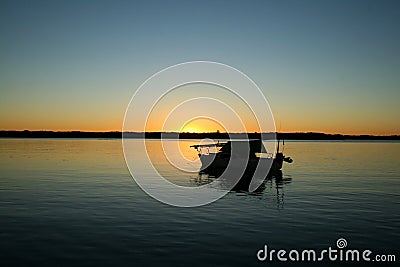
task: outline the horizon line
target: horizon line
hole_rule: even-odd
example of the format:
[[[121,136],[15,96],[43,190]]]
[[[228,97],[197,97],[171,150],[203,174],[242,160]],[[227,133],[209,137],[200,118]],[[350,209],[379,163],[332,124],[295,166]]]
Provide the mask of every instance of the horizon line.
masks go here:
[[[320,131],[292,131],[258,132],[232,132],[214,131],[196,132],[188,131],[190,132],[181,131],[183,132],[175,131],[131,131],[109,130],[102,131],[88,130],[31,130],[25,129],[23,130],[0,130],[1,133],[7,132],[11,133],[12,132],[16,132],[20,133],[25,132],[38,132],[61,133],[139,133],[137,134],[144,133],[160,133],[183,134],[261,134],[269,134],[273,133],[278,134],[319,134],[332,135],[355,136],[400,136],[400,134],[370,134],[366,133],[358,134],[350,134],[337,132],[333,133]]]
[[[261,133],[257,132],[233,132],[229,133],[225,132],[173,132],[175,131],[167,132],[156,131],[142,132],[128,131],[124,132],[118,131],[82,131],[78,130],[68,131],[38,130],[0,130],[0,138],[123,138],[124,133],[126,138],[150,138],[160,139],[164,133],[166,138],[174,138],[178,137],[184,139],[194,139],[210,137],[220,139],[229,139],[230,135],[234,135],[233,138],[245,138],[246,136],[249,138],[260,138],[260,135],[266,135],[267,137],[271,137],[271,135],[277,135],[277,139],[283,138],[289,140],[343,140],[347,139],[360,140],[400,140],[400,134],[384,135],[358,134],[326,133],[322,132],[265,132]]]

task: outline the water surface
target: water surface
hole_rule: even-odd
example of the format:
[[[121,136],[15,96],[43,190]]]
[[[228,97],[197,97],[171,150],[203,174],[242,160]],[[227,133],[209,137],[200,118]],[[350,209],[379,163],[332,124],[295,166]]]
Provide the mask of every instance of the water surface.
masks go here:
[[[320,249],[335,245],[336,240],[341,237],[346,238],[349,248],[371,249],[376,252],[397,254],[400,238],[400,143],[392,142],[287,142],[284,153],[294,158],[294,163],[284,165],[282,182],[277,183],[274,179],[266,181],[264,190],[258,193],[232,192],[216,202],[206,206],[195,208],[179,208],[160,203],[146,195],[133,181],[125,164],[120,140],[62,140],[2,139],[0,146],[0,266],[24,265],[49,266],[221,266],[281,265],[279,262],[261,263],[256,260],[256,253],[264,244],[277,249],[313,248]],[[198,177],[195,173],[183,174],[168,165],[161,156],[157,160],[160,144],[155,140],[148,143],[155,153],[149,153],[170,181],[191,186]],[[184,156],[195,159],[196,152],[182,148]],[[199,142],[187,139],[182,147]]]

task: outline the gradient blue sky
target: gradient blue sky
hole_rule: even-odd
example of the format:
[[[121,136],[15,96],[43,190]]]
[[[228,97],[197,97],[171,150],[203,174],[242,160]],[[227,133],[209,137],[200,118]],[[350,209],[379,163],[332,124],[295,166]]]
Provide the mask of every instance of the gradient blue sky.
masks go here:
[[[400,134],[400,5],[397,1],[60,1],[0,1],[0,129],[63,130],[121,130],[124,112],[130,98],[137,87],[151,75],[168,66],[187,61],[198,60],[216,61],[230,65],[249,75],[261,88],[269,101],[277,123],[278,131],[320,131],[334,133],[367,134]]]

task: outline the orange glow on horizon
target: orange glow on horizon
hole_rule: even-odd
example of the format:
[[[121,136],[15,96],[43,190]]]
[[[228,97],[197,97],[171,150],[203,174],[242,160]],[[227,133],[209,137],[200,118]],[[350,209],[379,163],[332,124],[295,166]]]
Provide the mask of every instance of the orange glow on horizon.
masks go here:
[[[298,132],[314,132],[330,134],[365,135],[400,135],[400,125],[396,122],[387,121],[384,125],[380,119],[381,125],[376,125],[367,120],[363,121],[359,120],[355,122],[351,120],[341,121],[333,118],[316,120],[309,117],[299,119],[295,116],[275,117],[276,129],[277,132],[293,133]],[[12,130],[21,131],[25,130],[36,131],[76,131],[103,132],[122,131],[122,121],[123,115],[119,116],[112,116],[104,117],[99,116],[94,119],[85,118],[74,116],[73,118],[65,117],[61,120],[51,119],[44,120],[36,119],[13,119],[8,117],[0,121],[0,130]],[[199,133],[208,132],[215,132],[218,130],[221,132],[227,132],[226,128],[215,122],[207,119],[196,119],[184,125],[174,127],[163,131],[188,132],[195,132]],[[158,132],[162,131],[162,124],[156,118],[150,122],[145,131],[152,132]],[[245,129],[249,132],[259,132],[260,130],[254,125],[253,121],[246,120]],[[230,132],[241,132],[236,128]],[[132,131],[141,131],[136,129]]]
[[[396,132],[389,131],[385,132],[372,131],[366,132],[368,131],[339,131],[341,130],[332,131],[316,130],[318,129],[310,130],[306,129],[302,130],[294,130],[286,129],[276,132],[285,133],[307,133],[311,132],[316,133],[335,134],[350,135],[368,135],[383,136],[400,135],[400,133]],[[89,128],[45,128],[34,128],[16,127],[14,128],[6,128],[0,129],[0,131],[22,131],[26,130],[31,131],[43,131],[66,132],[78,131],[83,132],[119,132],[123,131],[119,128],[103,128],[99,129]],[[181,131],[177,130],[172,132],[178,132],[201,133],[210,133],[218,131],[222,133],[226,132],[220,128],[214,129],[208,129],[193,127],[188,128],[184,127]],[[150,130],[147,132],[161,132],[161,130]],[[253,131],[249,131],[246,132],[250,133],[258,132],[260,131]]]
[[[393,135],[400,135],[400,130],[391,129],[390,127],[377,129],[368,129],[368,127],[358,127],[358,129],[352,128],[347,125],[344,125],[340,128],[333,124],[330,128],[325,125],[315,125],[304,123],[304,125],[299,125],[299,122],[293,122],[293,126],[295,125],[298,127],[281,127],[278,123],[276,126],[276,131],[284,133],[297,133],[301,132],[305,133],[310,132],[333,134],[356,135],[384,135],[388,136]],[[33,131],[66,131],[99,132],[122,132],[122,125],[120,122],[116,123],[106,123],[102,125],[99,123],[85,123],[81,122],[77,123],[64,123],[60,122],[51,127],[50,126],[50,122],[47,127],[43,123],[43,127],[39,124],[27,123],[27,125],[21,127],[19,124],[15,123],[8,125],[3,125],[0,130],[9,131],[22,131],[26,130]],[[220,133],[227,132],[226,129],[217,123],[206,119],[196,119],[179,128],[165,130],[165,131],[198,133],[213,132],[219,131]],[[155,124],[154,127],[147,127],[146,132],[161,132],[162,128]],[[255,127],[250,126],[245,128],[249,133],[256,132],[261,132]],[[241,132],[239,131],[230,131],[233,132]]]
[[[193,120],[189,122],[180,129],[179,132],[199,133],[210,132],[226,132],[226,130],[223,126],[216,122],[209,119],[199,118]]]

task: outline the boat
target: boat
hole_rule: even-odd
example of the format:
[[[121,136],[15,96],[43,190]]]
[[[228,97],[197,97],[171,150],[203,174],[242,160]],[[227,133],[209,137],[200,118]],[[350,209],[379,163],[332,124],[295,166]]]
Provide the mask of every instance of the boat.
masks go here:
[[[199,158],[202,164],[200,171],[200,173],[203,173],[218,177],[230,170],[228,176],[241,176],[239,182],[245,179],[248,182],[255,176],[263,179],[269,176],[280,173],[284,162],[292,163],[293,159],[284,155],[279,149],[279,145],[280,141],[278,139],[277,151],[274,153],[268,153],[266,150],[262,140],[257,139],[253,140],[230,140],[226,142],[219,143],[203,144],[191,145],[190,147],[197,150]]]

